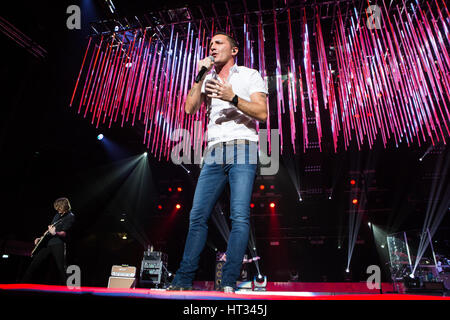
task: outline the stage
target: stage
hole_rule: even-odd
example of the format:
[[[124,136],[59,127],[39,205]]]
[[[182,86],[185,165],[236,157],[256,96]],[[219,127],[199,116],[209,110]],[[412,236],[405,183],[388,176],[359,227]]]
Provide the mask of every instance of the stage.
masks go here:
[[[345,318],[371,316],[397,319],[437,314],[449,306],[450,264],[450,14],[445,1],[288,1],[284,0],[172,1],[55,1],[12,1],[2,8],[0,26],[3,58],[0,63],[5,85],[1,87],[2,105],[0,128],[2,223],[0,227],[0,305],[5,316],[43,312],[46,318],[76,316],[88,320],[94,312],[130,320],[141,315],[167,320],[199,315],[212,318],[248,315],[265,319],[319,317],[326,313]],[[235,293],[218,292],[215,287],[232,283],[237,279],[248,280]],[[166,291],[167,283],[188,284],[195,279],[191,291]],[[75,287],[49,285],[63,279],[79,284]],[[247,314],[235,306],[252,306]],[[290,318],[279,316],[288,309]]]
[[[360,317],[358,310],[369,311],[374,314],[388,314],[393,317],[412,316],[420,309],[431,309],[435,312],[445,311],[450,300],[445,293],[424,293],[408,294],[402,293],[372,293],[351,291],[347,288],[359,288],[361,283],[348,283],[346,292],[320,292],[321,288],[333,288],[344,287],[327,284],[320,286],[315,286],[309,283],[308,288],[317,288],[313,291],[237,291],[233,293],[226,293],[208,290],[176,291],[167,291],[163,289],[124,289],[97,287],[83,287],[71,289],[64,286],[24,284],[0,284],[0,300],[3,306],[13,307],[15,315],[36,316],[37,312],[44,315],[69,312],[71,316],[89,317],[110,315],[128,317],[139,314],[150,316],[161,316],[168,319],[197,319],[202,318],[227,319],[233,318],[270,319],[281,319],[286,315],[329,314],[345,314],[350,318]]]
[[[22,295],[39,297],[52,296],[62,296],[69,299],[74,296],[83,296],[92,298],[99,297],[131,298],[161,300],[450,300],[444,292],[393,293],[391,284],[383,283],[384,294],[377,290],[364,289],[365,283],[268,283],[272,290],[260,291],[254,291],[238,290],[234,293],[224,293],[219,291],[195,289],[202,286],[198,281],[193,291],[167,291],[163,289],[150,289],[138,288],[126,289],[95,287],[83,287],[71,289],[65,286],[30,284],[0,284],[0,292],[2,297],[13,295],[18,296]],[[282,288],[293,291],[281,291]],[[313,291],[305,291],[306,288]]]

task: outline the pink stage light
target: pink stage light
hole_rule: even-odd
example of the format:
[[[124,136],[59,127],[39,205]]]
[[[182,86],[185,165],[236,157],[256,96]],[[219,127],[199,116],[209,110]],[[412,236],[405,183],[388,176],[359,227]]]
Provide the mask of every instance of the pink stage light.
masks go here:
[[[369,29],[366,25],[367,12],[358,18],[356,11],[346,25],[338,5],[332,41],[328,44],[324,41],[320,10],[316,10],[313,22],[307,21],[306,9],[296,9],[300,20],[291,20],[295,8],[286,8],[287,21],[279,19],[279,13],[276,9],[270,14],[258,12],[245,14],[243,21],[242,61],[245,66],[258,69],[269,87],[268,108],[276,118],[275,126],[269,119],[264,125],[268,130],[269,151],[271,150],[270,129],[277,129],[280,135],[280,151],[290,141],[295,154],[297,133],[303,134],[303,152],[307,152],[312,134],[317,135],[317,147],[321,151],[326,142],[331,142],[335,153],[340,149],[347,150],[351,144],[372,148],[376,141],[381,141],[384,147],[405,143],[409,146],[426,142],[446,144],[449,135],[450,59],[447,47],[450,43],[449,14],[444,1],[433,0],[422,8],[412,3],[407,9],[402,6],[392,7],[390,13],[382,1],[381,29]],[[69,103],[71,107],[78,104],[78,112],[87,117],[89,112],[91,123],[97,127],[117,125],[143,125],[143,142],[155,158],[168,160],[178,141],[171,141],[174,130],[183,129],[190,133],[190,139],[185,139],[183,147],[201,153],[205,147],[206,108],[202,107],[195,115],[187,115],[182,108],[196,73],[198,60],[208,56],[208,43],[217,23],[212,19],[210,27],[200,24],[194,32],[190,21],[186,23],[187,30],[182,37],[175,29],[174,24],[166,26],[170,32],[170,39],[164,43],[145,34],[147,29],[116,32],[111,36],[89,37]],[[267,70],[266,57],[269,51],[277,58],[273,70]],[[327,54],[331,45],[335,54],[335,66],[331,66]],[[273,27],[274,39],[267,39],[265,31]],[[280,52],[280,43],[288,43],[288,51]],[[254,26],[250,24],[252,14],[256,14],[257,22]],[[269,74],[274,74],[274,81],[269,82]],[[119,41],[126,35],[129,41]],[[231,29],[228,18],[226,30]],[[287,28],[281,28],[281,24],[287,24]],[[284,91],[283,78],[287,85]]]

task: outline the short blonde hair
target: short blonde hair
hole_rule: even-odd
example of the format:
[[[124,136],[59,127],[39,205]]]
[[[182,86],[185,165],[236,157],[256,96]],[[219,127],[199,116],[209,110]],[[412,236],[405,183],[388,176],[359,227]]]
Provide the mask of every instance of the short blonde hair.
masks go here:
[[[55,210],[59,210],[57,209],[60,208],[65,212],[67,212],[71,210],[71,206],[69,201],[68,198],[62,197],[57,199],[54,202],[54,206]]]

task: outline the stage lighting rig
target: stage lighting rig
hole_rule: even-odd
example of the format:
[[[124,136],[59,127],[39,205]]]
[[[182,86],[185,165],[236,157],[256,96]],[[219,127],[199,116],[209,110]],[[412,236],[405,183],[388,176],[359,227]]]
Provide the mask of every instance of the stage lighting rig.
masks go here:
[[[267,277],[260,274],[259,274],[253,278],[253,291],[266,291],[267,281]]]

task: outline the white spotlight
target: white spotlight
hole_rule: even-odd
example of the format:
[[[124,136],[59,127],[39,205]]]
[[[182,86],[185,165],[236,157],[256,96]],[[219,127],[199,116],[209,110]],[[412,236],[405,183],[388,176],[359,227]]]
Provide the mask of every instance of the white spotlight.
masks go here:
[[[102,140],[104,137],[104,135],[103,134],[99,134],[97,137],[98,140]]]
[[[368,221],[368,226],[371,227],[371,223],[369,222]]]
[[[8,254],[4,254],[3,253],[2,258],[5,259],[9,258],[9,255]]]
[[[109,0],[106,1],[111,12],[111,13],[115,13],[115,7],[113,3],[112,4],[112,0],[107,1]]]
[[[267,281],[267,277],[260,274],[259,273],[257,277],[254,277],[253,282],[254,291],[266,291]]]
[[[146,157],[147,156],[147,152],[145,152],[142,154]]]
[[[347,272],[345,273],[349,273],[350,271],[348,267],[345,271]]]
[[[385,245],[383,244],[382,243],[381,248],[385,248]]]

